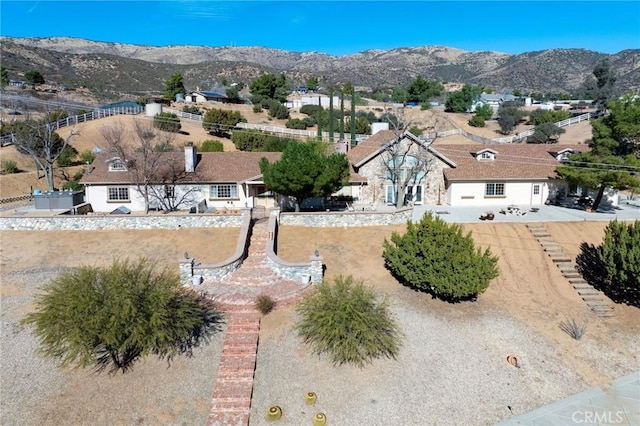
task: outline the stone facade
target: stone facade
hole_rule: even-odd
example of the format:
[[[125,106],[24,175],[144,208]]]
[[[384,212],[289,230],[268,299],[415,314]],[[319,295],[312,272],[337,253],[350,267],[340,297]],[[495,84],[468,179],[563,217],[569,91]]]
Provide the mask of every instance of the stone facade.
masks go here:
[[[313,227],[351,227],[374,226],[381,226],[403,224],[412,218],[413,208],[404,208],[388,212],[383,212],[367,211],[363,212],[297,213],[292,212],[280,213],[278,222],[282,225]]]

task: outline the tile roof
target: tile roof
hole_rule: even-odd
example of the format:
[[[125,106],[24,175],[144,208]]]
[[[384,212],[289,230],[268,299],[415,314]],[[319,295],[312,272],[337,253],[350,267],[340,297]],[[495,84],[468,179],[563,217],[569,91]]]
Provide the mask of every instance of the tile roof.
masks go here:
[[[502,180],[547,179],[556,177],[555,169],[561,164],[556,158],[556,152],[569,148],[583,152],[589,149],[587,145],[568,145],[528,144],[517,144],[491,145],[490,149],[496,152],[494,160],[478,160],[474,155],[490,146],[479,144],[456,145],[434,144],[438,152],[455,162],[457,167],[444,170],[445,178],[450,181],[463,180]]]
[[[191,183],[236,182],[247,180],[261,176],[259,161],[263,156],[271,162],[276,161],[282,156],[280,152],[237,152],[207,152],[198,154],[198,161],[195,172],[186,174],[180,181],[185,184]],[[109,171],[107,160],[114,157],[112,153],[99,153],[92,164],[91,173],[85,174],[81,181],[82,184],[102,184],[125,183],[131,182],[130,174],[126,172]],[[184,173],[185,154],[181,151],[161,153],[161,167],[168,169],[175,167],[180,173]]]

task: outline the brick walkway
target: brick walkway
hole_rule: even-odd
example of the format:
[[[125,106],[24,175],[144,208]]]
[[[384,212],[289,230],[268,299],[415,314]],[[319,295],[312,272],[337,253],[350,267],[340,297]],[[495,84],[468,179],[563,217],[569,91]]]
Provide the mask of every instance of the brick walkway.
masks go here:
[[[258,344],[260,324],[260,314],[255,310],[254,303],[258,295],[269,295],[280,306],[295,302],[303,296],[309,284],[285,280],[276,274],[268,265],[265,253],[265,249],[268,233],[266,220],[260,220],[253,224],[251,239],[248,255],[241,267],[220,281],[203,283],[201,288],[215,298],[227,314],[227,327],[221,359],[218,368],[207,425],[212,426],[248,426],[249,420],[254,374]]]
[[[608,299],[604,296],[590,284],[586,282],[576,268],[576,264],[563,252],[561,248],[548,232],[544,224],[537,223],[535,224],[527,224],[527,227],[565,277],[592,311],[598,316],[604,318],[613,316],[613,308],[607,301]]]

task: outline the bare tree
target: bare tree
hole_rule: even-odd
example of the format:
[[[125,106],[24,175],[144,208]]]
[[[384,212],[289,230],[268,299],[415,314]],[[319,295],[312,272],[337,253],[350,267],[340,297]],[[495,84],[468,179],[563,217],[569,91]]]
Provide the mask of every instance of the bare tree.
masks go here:
[[[188,174],[185,170],[183,162],[175,161],[164,161],[162,165],[159,169],[154,180],[155,184],[149,186],[149,201],[166,212],[178,210],[182,206],[192,205],[198,200],[198,196],[201,192],[200,186],[194,185],[181,185]]]
[[[165,132],[155,129],[151,121],[138,119],[134,121],[133,132],[136,140],[132,143],[125,142],[127,137],[124,125],[120,122],[106,126],[101,129],[101,134],[110,149],[124,164],[130,176],[132,184],[136,186],[136,191],[144,198],[145,208],[145,213],[148,213],[152,201],[157,201],[155,197],[156,192],[153,187],[167,178],[163,176],[173,159],[164,154],[172,149],[171,143],[174,136],[171,132]]]
[[[43,170],[48,191],[53,191],[55,188],[54,175],[54,166],[56,161],[74,136],[77,134],[74,126],[66,139],[59,136],[55,131],[56,118],[60,115],[58,111],[46,111],[42,119],[36,120],[27,116],[23,122],[17,122],[12,124],[13,130],[13,140],[19,152],[31,156],[35,163],[36,167],[36,172]]]
[[[438,119],[434,119],[433,129],[434,133],[427,134],[427,139],[420,139],[407,132],[412,123],[403,121],[402,112],[393,118],[387,115],[387,119],[395,135],[393,139],[384,146],[384,150],[381,155],[387,179],[391,180],[395,194],[395,208],[401,208],[409,202],[413,202],[416,194],[407,194],[408,186],[416,187],[422,183],[435,164],[435,159],[428,151],[428,147],[437,137]]]

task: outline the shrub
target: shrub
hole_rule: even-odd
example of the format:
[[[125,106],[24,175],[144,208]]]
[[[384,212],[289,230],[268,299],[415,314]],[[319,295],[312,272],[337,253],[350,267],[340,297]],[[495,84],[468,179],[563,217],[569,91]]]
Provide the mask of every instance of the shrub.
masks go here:
[[[482,116],[478,115],[474,115],[468,122],[470,126],[475,127],[485,127],[485,118]]]
[[[6,174],[13,174],[18,172],[19,171],[16,162],[12,160],[6,160],[1,162],[2,172]]]
[[[198,151],[203,152],[222,152],[224,151],[224,147],[222,143],[222,142],[215,140],[206,140],[201,143],[201,144],[198,149]]]
[[[95,154],[90,150],[85,150],[80,154],[80,158],[83,164],[92,164],[95,158]]]
[[[275,308],[276,302],[268,295],[258,295],[255,301],[255,306],[258,311],[264,315],[269,313]]]
[[[586,320],[581,322],[577,322],[573,317],[570,321],[569,319],[560,322],[559,327],[560,329],[576,340],[580,340],[583,335],[585,334],[588,324]]]
[[[176,114],[167,112],[162,112],[155,115],[153,121],[153,126],[161,130],[175,133],[181,130],[181,126],[180,119]]]
[[[313,116],[303,117],[303,121],[307,127],[312,127],[316,125],[317,123],[317,121]]]
[[[552,123],[547,122],[540,125],[536,127],[533,134],[527,138],[527,143],[542,144],[552,142],[556,142],[557,136],[565,132],[565,129],[559,127]]]
[[[409,129],[409,132],[415,136],[419,136],[423,134],[423,130],[419,128],[414,126]]]
[[[402,335],[395,318],[391,314],[386,300],[378,301],[375,292],[350,276],[338,276],[331,282],[325,282],[318,286],[317,292],[299,303],[296,310],[300,318],[295,327],[303,341],[311,345],[315,354],[327,354],[334,364],[339,365],[347,363],[362,366],[376,358],[384,357],[395,358],[400,348]]]
[[[199,107],[198,107],[194,105],[184,105],[182,109],[183,112],[196,115],[202,115],[202,112]]]
[[[93,266],[83,266],[61,272],[54,280],[44,286],[42,294],[36,297],[36,309],[25,318],[24,322],[33,326],[35,335],[39,340],[41,351],[44,355],[58,360],[62,366],[94,367],[98,372],[108,368],[112,372],[130,370],[135,362],[146,355],[153,354],[170,361],[175,355],[182,354],[192,357],[192,349],[208,341],[212,334],[220,330],[223,317],[203,294],[181,289],[178,273],[167,267],[159,268],[143,258],[137,262],[115,260],[110,267],[103,269]]]
[[[314,116],[314,117],[318,114],[319,110],[320,112],[325,111],[323,107],[319,105],[307,104],[308,105],[303,105],[300,109],[300,113],[305,114],[309,116]]]
[[[301,119],[293,118],[294,119],[289,119],[285,124],[287,128],[304,130],[307,128],[307,124],[302,120]]]
[[[457,224],[448,224],[438,217],[434,217],[431,213],[426,213],[417,225],[409,221],[404,236],[394,232],[391,237],[391,242],[385,239],[383,256],[385,260],[385,266],[402,282],[411,287],[429,292],[445,300],[456,301],[474,298],[486,290],[491,280],[499,275],[497,264],[498,258],[491,255],[489,248],[483,251],[479,248],[475,248],[471,233],[463,235],[462,227]]]
[[[576,262],[579,270],[587,281],[614,301],[618,303],[625,303],[633,306],[640,307],[640,220],[629,224],[615,220],[607,225],[602,243],[598,247],[584,243],[581,246],[581,252],[577,257]]]
[[[254,113],[259,113],[263,111],[262,106],[259,104],[254,104],[252,108]]]
[[[69,145],[66,145],[63,149],[58,157],[57,162],[58,166],[63,167],[67,167],[72,166],[75,159],[78,153],[76,149]]]
[[[275,100],[271,100],[269,103],[269,110],[268,115],[277,119],[288,119],[290,115],[288,110],[286,106],[279,102]]]
[[[485,120],[491,119],[491,116],[492,118],[494,112],[492,107],[491,106],[487,104],[483,104],[483,105],[478,106],[475,111],[475,115],[484,119]],[[479,127],[484,127],[482,126],[476,126]]]

